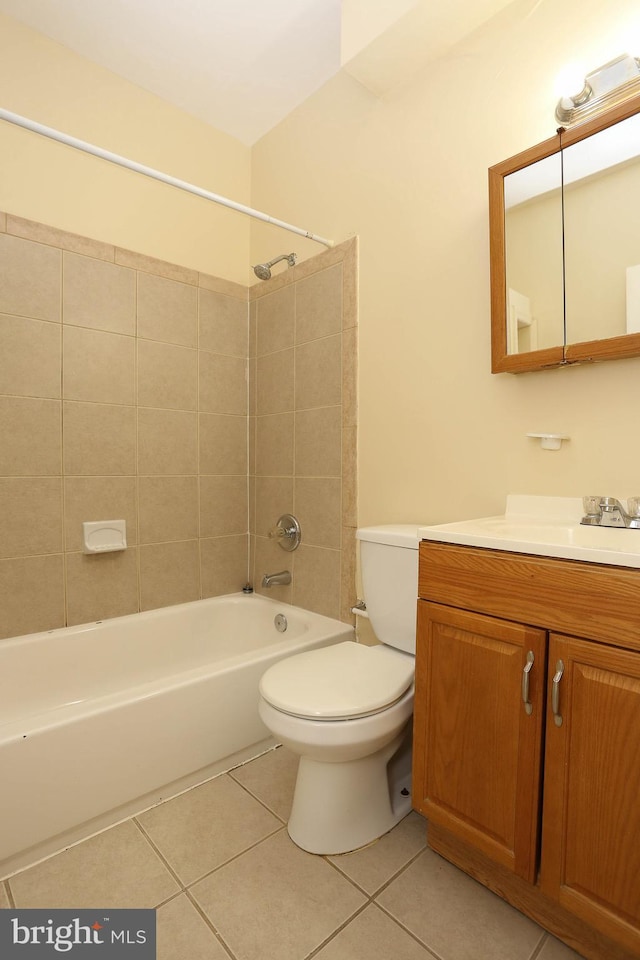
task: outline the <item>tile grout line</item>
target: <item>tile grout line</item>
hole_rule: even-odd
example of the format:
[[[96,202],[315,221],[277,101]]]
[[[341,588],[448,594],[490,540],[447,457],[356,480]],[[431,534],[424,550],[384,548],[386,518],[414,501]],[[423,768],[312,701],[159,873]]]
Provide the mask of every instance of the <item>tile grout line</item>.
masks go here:
[[[347,875],[334,863],[327,858],[327,862],[342,876],[346,879],[368,898],[367,905],[375,905],[397,925],[407,933],[418,943],[424,948],[437,960],[443,959],[437,954],[415,935],[410,929],[406,927],[375,899],[382,893],[406,871],[425,851],[426,847],[416,854],[409,860],[383,884],[372,894],[360,887],[352,878]]]
[[[8,877],[5,881],[0,881],[1,886],[4,891],[9,903],[9,907],[12,909],[16,908],[15,900],[9,883]]]
[[[287,821],[275,811],[264,801],[250,790],[247,786],[234,777],[232,771],[227,771],[235,783],[249,795],[253,799],[257,802],[280,821],[282,825],[286,827]]]
[[[425,850],[421,850],[405,863],[372,894],[362,887],[336,864],[330,859],[330,855],[323,856],[326,862],[338,872],[340,876],[349,881],[360,892],[367,896],[370,902],[375,903],[375,898],[385,890],[409,867],[413,864]]]
[[[239,859],[265,841],[273,837],[285,828],[281,823],[277,828],[271,831],[245,848],[207,872],[198,877],[185,887],[185,891],[189,890],[197,884],[211,876],[223,867],[224,867]]]
[[[534,949],[533,952],[529,958],[529,960],[537,960],[540,956],[543,949],[545,945],[548,941],[548,933],[543,928],[541,938],[539,942]]]
[[[359,916],[372,904],[368,898],[367,901],[363,904],[345,921],[338,927],[314,949],[310,953],[306,954],[302,960],[312,960],[312,958],[317,956],[319,952],[340,934],[353,921]]]
[[[171,896],[157,904],[153,909],[156,911],[179,899],[181,897],[185,896],[189,902],[212,932],[217,941],[225,948],[233,960],[238,960],[227,946],[222,937],[210,920],[206,915],[191,893],[187,888],[182,888]]]
[[[202,546],[202,494],[201,471],[201,349],[200,341],[201,337],[201,288],[197,286],[195,303],[196,309],[196,338],[196,394],[195,398],[196,408],[196,493],[197,507],[197,546],[198,568],[198,598],[203,599]]]
[[[335,863],[330,859],[330,855],[320,855],[321,859],[336,871],[340,877],[346,880],[359,892],[367,897],[368,902],[375,902],[374,898],[378,896],[424,853],[426,846],[405,863],[372,894],[362,887],[350,876],[346,873]],[[227,772],[237,784],[268,811],[278,818],[286,829],[287,822],[244,784],[237,780],[233,775],[233,769]],[[274,831],[270,837],[279,831]]]
[[[60,412],[59,416],[60,438],[61,507],[62,549],[63,624],[66,628],[69,623],[68,568],[66,533],[66,511],[65,507],[66,495],[65,446],[65,419],[64,415],[65,405],[65,331],[64,293],[65,281],[65,261],[64,250],[60,255],[60,303],[59,307],[60,327]]]
[[[405,863],[399,869],[393,876],[383,883],[373,896],[375,898],[381,894],[410,867],[428,850],[428,848],[425,843],[425,847],[419,851]]]
[[[135,337],[136,341],[135,364],[135,476],[134,484],[135,488],[135,506],[136,516],[135,520],[136,548],[136,591],[137,611],[141,612],[143,608],[142,597],[142,562],[141,539],[140,506],[140,473],[139,436],[140,432],[139,415],[140,406],[139,401],[139,365],[138,361],[139,343],[139,278],[140,272],[135,270],[134,303]]]
[[[299,512],[297,503],[298,497],[297,471],[298,467],[298,458],[296,454],[296,440],[298,429],[298,353],[299,349],[298,338],[299,313],[298,296],[298,281],[295,276],[292,288],[293,314],[293,362],[291,444],[292,453],[291,464],[291,487],[292,509],[293,515],[297,518]],[[296,560],[300,558],[293,556],[291,560],[291,567],[292,583],[290,596],[291,602],[295,604],[299,594],[297,589],[298,581]]]
[[[227,953],[232,960],[237,960],[236,956],[226,942],[221,933],[206,914],[189,889],[186,889],[184,892],[188,900],[211,931],[216,939]]]
[[[245,848],[194,879],[188,883],[184,882],[153,839],[152,839],[135,815],[131,819],[166,867],[179,884],[182,892],[186,892],[189,889],[215,873],[221,868],[231,863],[259,845],[259,844],[273,836],[285,828],[281,820],[276,829],[272,830]],[[224,776],[227,774],[222,774],[219,776]]]
[[[158,847],[152,839],[139,821],[137,815],[130,818],[131,822],[139,831],[176,882],[179,884],[180,889],[177,893],[161,902],[163,903],[168,902],[180,893],[184,892],[186,887],[182,880]]]
[[[246,316],[247,345],[246,376],[247,383],[246,400],[247,405],[246,414],[246,442],[245,446],[246,466],[246,483],[247,505],[246,511],[247,543],[246,584],[252,584],[252,574],[250,566],[250,545],[252,509],[251,500],[250,451],[250,426],[252,403],[256,398],[252,395],[256,392],[257,365],[254,363],[254,380],[252,384],[251,331],[251,306],[248,300],[246,306],[247,311]]]
[[[407,934],[426,951],[428,955],[434,958],[434,960],[445,960],[447,959],[430,947],[422,940],[407,926],[391,913],[381,904],[376,901],[372,901],[382,913]]]

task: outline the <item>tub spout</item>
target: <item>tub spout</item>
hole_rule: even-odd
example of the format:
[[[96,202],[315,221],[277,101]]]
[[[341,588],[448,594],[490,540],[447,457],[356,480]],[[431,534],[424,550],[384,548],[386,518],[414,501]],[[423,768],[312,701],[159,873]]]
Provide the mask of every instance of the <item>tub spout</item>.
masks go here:
[[[291,574],[289,570],[285,570],[280,572],[272,574],[267,574],[263,577],[262,586],[266,588],[276,585],[287,585],[291,583]]]

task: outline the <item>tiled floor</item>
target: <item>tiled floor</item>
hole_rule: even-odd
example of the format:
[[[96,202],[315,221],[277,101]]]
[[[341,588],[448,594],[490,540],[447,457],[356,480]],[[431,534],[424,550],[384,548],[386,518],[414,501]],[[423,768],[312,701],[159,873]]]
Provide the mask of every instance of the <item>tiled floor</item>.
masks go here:
[[[158,907],[158,960],[351,960],[577,960],[579,956],[471,879],[425,847],[425,822],[414,812],[378,842],[352,854],[325,858],[304,853],[291,842],[285,828],[295,778],[296,758],[281,747],[73,847],[0,884],[0,907]]]

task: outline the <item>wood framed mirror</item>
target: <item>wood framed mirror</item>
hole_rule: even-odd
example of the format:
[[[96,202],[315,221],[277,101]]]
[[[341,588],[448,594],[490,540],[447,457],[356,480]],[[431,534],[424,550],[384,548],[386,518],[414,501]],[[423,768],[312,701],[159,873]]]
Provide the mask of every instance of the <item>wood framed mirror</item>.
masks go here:
[[[489,193],[491,273],[492,372],[526,372],[569,363],[640,356],[640,111],[640,94],[586,122],[567,130],[560,128],[554,137],[489,169]]]

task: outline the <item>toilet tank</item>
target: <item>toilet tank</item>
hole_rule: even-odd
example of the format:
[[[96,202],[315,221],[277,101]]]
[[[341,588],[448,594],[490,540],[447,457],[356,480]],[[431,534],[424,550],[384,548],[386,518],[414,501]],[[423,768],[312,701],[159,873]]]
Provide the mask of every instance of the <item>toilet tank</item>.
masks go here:
[[[366,527],[358,529],[356,535],[360,543],[360,553],[362,580],[367,612],[377,638],[383,643],[415,655],[418,582],[418,524],[395,524]]]

